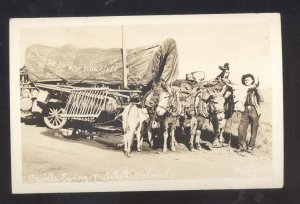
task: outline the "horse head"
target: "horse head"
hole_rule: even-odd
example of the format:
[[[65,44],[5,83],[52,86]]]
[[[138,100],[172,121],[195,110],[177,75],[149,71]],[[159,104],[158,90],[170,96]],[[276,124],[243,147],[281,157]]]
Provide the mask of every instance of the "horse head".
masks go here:
[[[171,88],[169,84],[168,84],[163,80],[161,80],[158,87],[156,84],[156,87],[152,90],[154,90],[154,95],[156,96],[157,100],[157,104],[156,109],[155,111],[157,116],[162,116],[166,114],[167,113],[169,113],[173,115],[179,115],[181,111],[181,107],[179,99],[176,92],[175,88]]]
[[[225,103],[225,99],[223,95],[219,92],[216,93],[211,95],[210,95],[208,99],[207,98],[209,114],[216,116],[219,121],[224,119],[225,117],[225,106],[224,108]]]
[[[162,91],[157,95],[158,99],[158,103],[156,109],[156,113],[158,116],[162,116],[166,114],[171,108],[172,92],[171,94],[168,90],[164,90]]]

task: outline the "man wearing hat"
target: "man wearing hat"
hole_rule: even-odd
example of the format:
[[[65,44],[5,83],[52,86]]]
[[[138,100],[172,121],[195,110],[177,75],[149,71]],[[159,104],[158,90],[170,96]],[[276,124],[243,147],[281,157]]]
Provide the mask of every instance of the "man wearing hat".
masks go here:
[[[247,97],[246,100],[245,105],[245,109],[242,115],[238,130],[239,138],[239,149],[236,150],[236,152],[240,152],[247,151],[249,154],[253,151],[255,144],[259,122],[261,112],[260,108],[259,103],[264,101],[263,97],[261,93],[257,88],[258,84],[258,82],[256,86],[253,86],[255,82],[255,77],[251,74],[246,74],[242,76],[242,84],[248,87]],[[251,135],[250,140],[248,145],[248,149],[247,146],[246,142],[247,130],[250,123],[251,127]]]

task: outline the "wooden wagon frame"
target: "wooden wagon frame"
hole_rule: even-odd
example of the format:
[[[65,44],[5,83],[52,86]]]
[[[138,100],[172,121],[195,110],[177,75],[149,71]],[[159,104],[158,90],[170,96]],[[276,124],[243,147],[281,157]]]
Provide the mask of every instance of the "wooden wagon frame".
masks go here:
[[[90,122],[92,123],[99,120],[102,113],[106,113],[106,120],[111,120],[116,119],[123,108],[126,105],[135,98],[139,100],[141,92],[140,90],[119,89],[110,88],[110,86],[101,84],[101,87],[93,86],[88,87],[46,83],[33,83],[33,86],[39,91],[37,98],[35,99],[36,105],[40,108],[32,108],[32,112],[42,116],[45,123],[50,129],[59,129],[64,127],[68,120],[76,120]],[[108,118],[107,113],[112,113]]]

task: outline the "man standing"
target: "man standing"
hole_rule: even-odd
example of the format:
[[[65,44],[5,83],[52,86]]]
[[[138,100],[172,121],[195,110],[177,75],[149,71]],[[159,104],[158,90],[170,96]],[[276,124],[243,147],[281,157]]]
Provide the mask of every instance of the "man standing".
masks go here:
[[[249,154],[253,151],[255,144],[259,122],[261,112],[260,108],[259,103],[264,101],[263,97],[261,93],[257,88],[257,86],[253,86],[255,82],[255,77],[251,74],[246,74],[242,76],[242,84],[246,86],[248,89],[247,96],[245,104],[245,109],[242,115],[238,130],[239,138],[239,149],[236,150],[236,152],[240,152],[247,151]],[[249,143],[247,148],[246,140],[247,134],[247,130],[250,123],[251,127],[251,135]]]

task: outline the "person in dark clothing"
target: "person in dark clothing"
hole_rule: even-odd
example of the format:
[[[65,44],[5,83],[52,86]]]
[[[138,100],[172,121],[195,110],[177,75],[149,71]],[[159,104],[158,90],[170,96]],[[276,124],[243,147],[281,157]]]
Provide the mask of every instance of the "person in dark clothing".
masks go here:
[[[259,89],[258,90],[256,85],[254,88],[253,84],[255,83],[255,79],[253,75],[251,74],[246,74],[242,76],[242,84],[249,88],[247,94],[245,105],[245,110],[243,111],[241,119],[238,130],[239,138],[239,148],[235,151],[237,152],[241,152],[246,151],[250,154],[252,152],[255,146],[256,136],[257,138],[257,132],[259,125],[259,121],[261,113],[259,103],[264,101],[263,97]],[[248,145],[246,144],[247,130],[250,123],[251,127],[251,135],[250,140]]]
[[[229,81],[228,78],[230,74],[229,69],[229,63],[225,63],[224,66],[219,66],[219,68],[222,72],[216,77],[216,80],[221,80],[221,81],[225,80],[227,82]]]
[[[224,66],[219,66],[219,68],[222,72],[214,79],[223,83],[220,84],[223,84],[220,90],[223,94],[224,98],[227,100],[228,98],[232,93],[232,89],[228,86],[227,87],[228,82],[229,84],[233,83],[229,80],[230,71],[229,73],[229,63],[225,63]],[[227,102],[226,100],[226,104],[228,104],[228,100]]]

